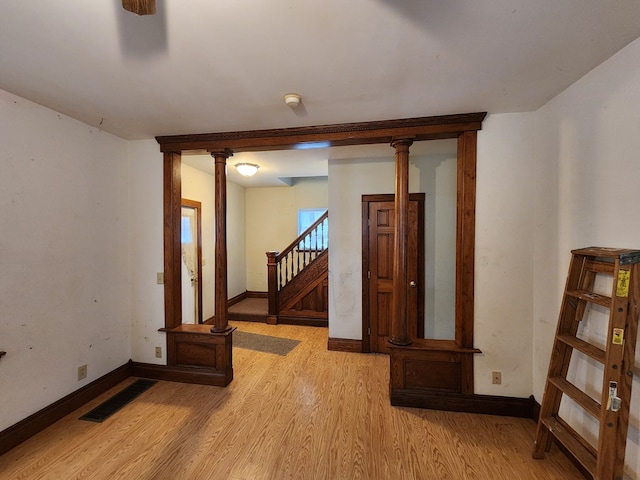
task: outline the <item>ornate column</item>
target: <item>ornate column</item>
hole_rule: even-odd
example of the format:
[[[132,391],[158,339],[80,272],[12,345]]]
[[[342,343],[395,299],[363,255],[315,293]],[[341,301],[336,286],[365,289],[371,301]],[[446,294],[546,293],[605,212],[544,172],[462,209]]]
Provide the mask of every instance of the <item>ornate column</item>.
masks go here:
[[[214,302],[215,310],[214,325],[211,329],[211,333],[222,333],[228,330],[227,303],[228,290],[227,283],[227,253],[226,230],[226,213],[227,209],[226,202],[227,198],[226,189],[226,160],[234,153],[230,150],[226,149],[218,152],[210,152],[214,159],[215,177],[215,297]]]
[[[412,343],[408,329],[407,297],[408,289],[407,263],[408,237],[409,185],[409,148],[414,141],[410,138],[401,138],[392,140],[391,146],[395,148],[395,203],[394,242],[393,291],[393,313],[391,321],[391,331],[389,342],[394,345],[405,346]]]

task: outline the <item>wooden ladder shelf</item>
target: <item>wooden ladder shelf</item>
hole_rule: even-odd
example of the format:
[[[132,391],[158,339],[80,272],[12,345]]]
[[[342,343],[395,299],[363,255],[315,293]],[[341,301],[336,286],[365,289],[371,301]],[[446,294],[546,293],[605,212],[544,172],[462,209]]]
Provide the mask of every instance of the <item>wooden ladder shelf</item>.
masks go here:
[[[633,376],[632,369],[634,360],[640,305],[640,250],[633,250],[592,247],[573,251],[560,312],[539,419],[533,457],[542,459],[554,440],[568,450],[595,480],[622,480]],[[603,385],[599,402],[567,380],[567,374],[574,349],[603,365]],[[558,415],[563,394],[569,396],[576,404],[594,417],[600,425],[597,446],[593,446]],[[577,337],[578,326],[589,304],[594,304],[609,310],[606,344],[603,349]],[[611,297],[594,292],[595,278],[601,275],[613,277]]]

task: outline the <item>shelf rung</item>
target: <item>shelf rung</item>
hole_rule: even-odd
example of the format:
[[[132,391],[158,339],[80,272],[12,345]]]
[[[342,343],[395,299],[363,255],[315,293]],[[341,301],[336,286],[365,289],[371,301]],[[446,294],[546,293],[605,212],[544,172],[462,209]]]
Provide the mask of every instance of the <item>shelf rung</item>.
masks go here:
[[[593,260],[587,260],[585,263],[585,270],[590,271],[597,273],[613,275],[615,270],[615,264],[611,262],[605,262]]]
[[[600,419],[600,415],[601,405],[584,392],[565,379],[560,377],[551,377],[548,381],[561,391],[569,396],[579,405],[598,420]]]
[[[574,336],[564,334],[558,335],[557,339],[577,350],[581,352],[599,362],[603,364],[605,363],[606,353],[605,351],[599,348],[594,345],[580,339]]]
[[[584,439],[579,439],[562,426],[554,417],[547,417],[540,420],[561,445],[562,444],[589,473],[595,477],[596,471],[597,460],[593,453],[583,445]]]
[[[575,290],[573,291],[568,291],[565,293],[569,296],[574,297],[587,302],[592,303],[598,304],[604,307],[609,308],[611,307],[612,301],[611,297],[606,296],[598,294],[593,292],[582,290]]]

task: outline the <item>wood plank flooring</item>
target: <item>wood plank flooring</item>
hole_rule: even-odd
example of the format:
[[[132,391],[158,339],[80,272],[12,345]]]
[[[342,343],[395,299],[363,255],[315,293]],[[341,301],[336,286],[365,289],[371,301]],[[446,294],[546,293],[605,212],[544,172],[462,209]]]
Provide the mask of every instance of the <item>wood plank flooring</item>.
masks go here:
[[[584,479],[556,447],[543,461],[530,458],[536,425],[532,420],[392,407],[388,395],[389,360],[387,356],[327,351],[327,328],[233,322],[241,330],[302,340],[287,357],[234,348],[235,379],[227,388],[160,382],[101,424],[77,420],[82,415],[136,379],[129,379],[0,458],[0,479],[38,479],[233,480],[300,479],[441,480],[445,479],[528,480]]]

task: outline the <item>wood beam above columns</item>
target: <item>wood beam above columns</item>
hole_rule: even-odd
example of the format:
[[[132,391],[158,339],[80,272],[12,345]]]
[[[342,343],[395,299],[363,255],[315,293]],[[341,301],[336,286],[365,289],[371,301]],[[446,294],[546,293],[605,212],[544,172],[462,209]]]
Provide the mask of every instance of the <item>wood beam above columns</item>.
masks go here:
[[[222,333],[229,330],[228,322],[227,299],[228,294],[227,275],[227,269],[226,214],[227,210],[226,175],[226,160],[234,154],[230,149],[225,149],[220,151],[210,152],[214,160],[215,186],[215,293],[214,300],[215,310],[214,325],[211,329],[211,333]]]
[[[393,313],[391,321],[391,333],[389,341],[392,345],[403,346],[410,345],[412,341],[409,335],[407,304],[408,278],[407,269],[408,247],[408,235],[409,185],[409,148],[413,142],[413,138],[401,138],[392,140],[391,146],[395,148],[395,197],[394,248],[393,287]]]

